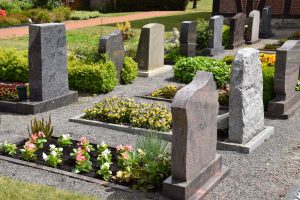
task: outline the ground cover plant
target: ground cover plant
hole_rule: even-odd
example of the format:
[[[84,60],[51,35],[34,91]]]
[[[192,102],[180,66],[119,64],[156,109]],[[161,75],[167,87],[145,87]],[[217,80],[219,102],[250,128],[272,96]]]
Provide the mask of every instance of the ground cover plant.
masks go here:
[[[39,132],[31,134],[29,138],[21,141],[15,144],[6,142],[0,145],[0,155],[8,156],[14,158],[36,163],[40,165],[44,165],[70,172],[84,175],[90,177],[121,184],[136,189],[148,190],[157,188],[161,186],[163,180],[170,175],[171,161],[170,151],[167,147],[168,143],[160,139],[154,132],[145,136],[140,136],[137,141],[135,150],[131,145],[125,145],[121,144],[116,147],[118,148],[110,147],[105,143],[97,144],[90,143],[86,137],[81,137],[78,141],[71,138],[71,136],[66,134],[59,137],[54,137],[50,135],[47,139],[46,133],[40,131],[48,126],[44,123],[44,127],[40,127]],[[41,122],[42,120],[37,120]]]
[[[91,108],[85,109],[85,115],[81,118],[116,124],[120,124],[133,127],[151,129],[159,131],[167,131],[171,129],[172,117],[171,113],[169,108],[164,105],[160,103],[148,103],[138,102],[133,99],[122,97],[105,97],[102,99]]]

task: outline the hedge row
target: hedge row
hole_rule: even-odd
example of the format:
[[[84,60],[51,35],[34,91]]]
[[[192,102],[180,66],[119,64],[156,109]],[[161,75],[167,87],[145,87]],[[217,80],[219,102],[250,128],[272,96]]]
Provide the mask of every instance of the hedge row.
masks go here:
[[[117,0],[117,7],[118,11],[144,11],[163,10],[185,10],[188,3],[188,0]]]

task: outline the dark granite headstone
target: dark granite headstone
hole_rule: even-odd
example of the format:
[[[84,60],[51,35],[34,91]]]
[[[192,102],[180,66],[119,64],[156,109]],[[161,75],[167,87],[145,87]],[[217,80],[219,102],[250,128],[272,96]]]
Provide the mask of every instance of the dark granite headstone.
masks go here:
[[[122,33],[120,30],[116,30],[109,35],[108,36],[104,36],[101,38],[100,39],[99,51],[101,54],[106,53],[108,54],[109,58],[109,59],[113,61],[117,70],[118,74],[117,76],[120,81],[120,74],[124,64],[125,49],[124,48]]]
[[[204,51],[204,55],[211,56],[217,55],[224,52],[224,46],[222,46],[222,42],[223,26],[224,17],[219,15],[217,15],[210,18],[209,24],[210,28],[212,31],[212,37],[208,42],[208,49],[207,47]]]
[[[194,21],[185,21],[181,23],[180,42],[180,50],[182,55],[189,57],[194,57],[196,54],[196,38],[197,40],[196,31],[196,22]]]
[[[171,166],[172,176],[165,180],[163,184],[163,197],[169,199],[198,199],[202,197],[226,175],[227,169],[222,166],[222,160],[221,156],[216,154],[217,132],[217,118],[219,106],[218,101],[218,94],[212,73],[198,71],[194,79],[190,84],[178,91],[174,99],[171,107],[173,120],[172,132],[172,159]]]
[[[51,23],[47,24],[38,24],[30,25],[29,30],[29,70],[30,92],[30,100],[35,101],[43,101],[66,95],[69,93],[68,80],[67,55],[66,44],[66,39],[65,28],[64,24],[58,23]]]
[[[281,48],[277,49],[276,56],[275,72],[274,83],[274,88],[276,95],[274,99],[269,102],[268,107],[268,115],[275,118],[287,118],[292,115],[293,115],[296,110],[300,107],[300,92],[296,92],[295,89],[297,82],[299,74],[300,58],[300,40],[287,40]]]
[[[262,15],[260,27],[260,38],[270,38],[272,35],[272,28],[271,24],[272,18],[272,10],[271,6],[265,6],[262,11]]]
[[[230,35],[229,48],[233,49],[241,46],[245,44],[244,36],[245,34],[245,26],[247,18],[246,19],[246,14],[242,13],[239,13],[230,19]]]

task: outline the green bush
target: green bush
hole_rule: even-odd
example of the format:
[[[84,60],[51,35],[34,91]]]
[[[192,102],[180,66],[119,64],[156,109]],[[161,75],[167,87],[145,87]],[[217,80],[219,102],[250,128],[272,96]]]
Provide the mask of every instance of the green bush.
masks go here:
[[[15,0],[11,2],[10,2],[6,0],[0,0],[0,8],[6,10],[8,15],[9,14],[15,13],[14,14],[20,13],[24,10],[25,10],[29,9],[33,7],[32,3],[29,2],[31,1],[23,0]]]
[[[72,11],[70,18],[72,20],[83,20],[87,19],[96,18],[101,16],[101,13],[98,11]]]
[[[175,63],[176,62],[181,58],[185,57],[181,55],[180,52],[180,47],[176,46],[174,47],[173,47],[165,51],[166,53],[164,57],[167,60]]]
[[[128,98],[122,97],[104,97],[100,102],[95,104],[92,108],[85,110],[85,114],[82,118],[117,124],[121,124],[130,126],[134,127],[150,129],[162,131],[167,131],[171,129],[172,117],[170,110],[165,105],[158,103],[140,103]]]
[[[51,14],[52,16],[52,21],[58,22],[62,22],[70,19],[71,13],[71,9],[68,7],[61,7],[63,6],[53,9]]]
[[[21,82],[25,83],[29,82],[29,75],[28,71],[29,71],[28,59],[28,55],[27,51],[18,51],[15,49],[8,49],[0,48],[0,81],[7,82]]]
[[[1,27],[6,26],[14,26],[22,24],[20,23],[22,22],[18,19],[11,17],[7,16],[9,17],[0,16],[0,25]]]
[[[197,45],[199,49],[203,49],[207,47],[208,43],[208,41],[212,36],[212,32],[209,26],[209,21],[205,19],[201,18],[197,19]]]
[[[136,62],[130,57],[125,56],[123,70],[122,68],[121,75],[121,80],[123,84],[129,84],[133,82],[136,78],[138,74],[138,66]]]
[[[85,63],[80,60],[73,54],[69,56],[69,64],[68,68],[69,74],[69,87],[76,90],[83,92],[99,93],[112,91],[117,84],[117,77],[116,79],[117,72],[114,65],[112,61],[101,61],[94,63]]]
[[[212,58],[204,57],[198,56],[200,57],[188,58],[183,58],[178,61],[173,68],[174,72],[174,75],[175,79],[179,81],[184,83],[188,83],[192,81],[195,75],[198,70],[212,72],[214,76],[214,78],[218,87],[220,87],[224,86],[229,83],[230,80],[231,66],[219,60]]]
[[[32,0],[33,5],[36,9],[38,7],[43,8],[50,9],[50,10],[58,7],[62,5],[62,1],[60,0]]]
[[[228,55],[223,58],[223,63],[224,61],[227,65],[231,65],[233,62],[235,58],[236,57]]]
[[[263,100],[265,108],[267,107],[269,101],[275,97],[274,86],[274,78],[275,68],[273,67],[268,66],[267,64],[263,64],[262,66],[263,80]]]
[[[36,9],[31,9],[25,12],[24,11],[25,15],[26,15],[35,23],[47,23],[51,22],[51,18],[48,10],[40,8],[34,8]]]
[[[222,43],[222,44],[225,48],[229,48],[230,36],[230,26],[226,25],[224,25],[223,28]]]
[[[150,0],[117,0],[117,7],[118,11],[123,11],[121,12],[128,11],[147,11],[166,10],[185,10],[188,3],[188,0],[159,0],[161,1],[154,0],[156,1]]]

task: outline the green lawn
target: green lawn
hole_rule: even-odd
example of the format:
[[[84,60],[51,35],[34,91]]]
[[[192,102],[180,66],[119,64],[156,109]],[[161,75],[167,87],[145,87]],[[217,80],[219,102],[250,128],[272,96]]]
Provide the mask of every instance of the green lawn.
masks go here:
[[[48,186],[44,186],[35,184],[30,184],[22,182],[20,182],[4,177],[0,177],[0,199],[7,200],[33,200],[37,199],[58,200],[97,200],[94,198],[77,194],[73,192],[72,193],[56,189],[56,188]]]
[[[193,7],[193,1],[190,1],[187,7],[186,11],[196,11],[207,12],[211,12],[212,10],[212,0],[198,0],[197,4],[197,8],[195,9],[191,8]]]

